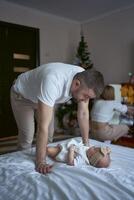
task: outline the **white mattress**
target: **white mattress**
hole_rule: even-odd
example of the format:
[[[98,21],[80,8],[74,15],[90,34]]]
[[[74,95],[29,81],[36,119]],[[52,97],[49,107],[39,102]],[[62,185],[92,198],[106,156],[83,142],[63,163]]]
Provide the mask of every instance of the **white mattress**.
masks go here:
[[[34,158],[35,160],[35,147],[28,151],[20,151],[0,156],[0,200],[133,200],[134,198],[134,149],[119,146],[115,145],[110,145],[112,150],[111,157],[112,161],[110,167],[106,169],[102,168],[98,169],[91,166],[76,167],[67,165],[62,163],[54,163],[54,165],[52,173],[45,175],[40,174],[35,171]],[[102,144],[105,146],[106,144],[92,140],[89,142],[94,145],[98,145]],[[81,139],[80,137],[75,139],[78,143]],[[49,163],[54,162],[48,158]]]

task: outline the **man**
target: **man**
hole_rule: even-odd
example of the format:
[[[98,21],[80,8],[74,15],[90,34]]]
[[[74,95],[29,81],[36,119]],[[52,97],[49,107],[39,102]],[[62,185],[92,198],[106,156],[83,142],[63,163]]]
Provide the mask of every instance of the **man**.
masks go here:
[[[31,147],[32,142],[34,133],[34,115],[37,110],[37,132],[36,155],[36,170],[41,173],[45,174],[51,171],[51,166],[47,164],[45,160],[46,156],[46,149],[48,141],[49,129],[51,122],[54,110],[54,105],[58,103],[63,103],[67,101],[71,98],[75,98],[78,103],[78,111],[77,113],[79,126],[82,135],[83,143],[88,146],[89,122],[89,117],[88,104],[90,99],[98,96],[102,93],[104,86],[104,82],[102,74],[100,72],[93,70],[88,70],[84,71],[84,69],[78,66],[61,63],[49,63],[39,67],[35,69],[24,73],[19,76],[15,82],[11,89],[11,102],[13,111],[16,121],[18,128],[18,138],[19,148],[24,149]]]

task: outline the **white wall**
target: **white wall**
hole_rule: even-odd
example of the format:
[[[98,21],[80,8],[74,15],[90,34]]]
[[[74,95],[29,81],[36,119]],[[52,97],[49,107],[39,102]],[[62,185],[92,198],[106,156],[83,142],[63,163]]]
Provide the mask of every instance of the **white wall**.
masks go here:
[[[128,72],[133,72],[134,74],[134,7],[128,9],[120,11],[121,12],[116,12],[110,15],[88,23],[84,24],[84,31],[87,41],[88,39],[88,44],[94,65],[97,69],[101,71],[104,75],[106,83],[117,83],[124,82],[128,80]]]
[[[94,66],[103,73],[106,83],[118,83],[123,82],[128,80],[128,71],[134,72],[134,7],[128,9],[113,13],[112,15],[108,15],[103,18],[86,23],[83,26],[86,41],[88,44],[89,49]],[[39,28],[40,30],[40,58],[41,64],[49,62],[59,61],[63,62],[72,63],[74,59],[80,38],[80,24],[75,23],[75,22],[56,17],[51,15],[47,15],[32,9],[27,8],[13,4],[5,2],[1,0],[0,3],[0,20],[3,21],[19,24]]]
[[[73,62],[76,51],[77,45],[78,45],[80,29],[80,25],[72,21],[70,21],[50,15],[47,15],[32,9],[29,9],[22,6],[19,6],[15,4],[5,2],[1,0],[0,3],[0,20],[3,21],[17,24],[29,26],[39,28],[40,30],[40,58],[41,64],[49,62],[61,61],[62,62],[72,63]]]

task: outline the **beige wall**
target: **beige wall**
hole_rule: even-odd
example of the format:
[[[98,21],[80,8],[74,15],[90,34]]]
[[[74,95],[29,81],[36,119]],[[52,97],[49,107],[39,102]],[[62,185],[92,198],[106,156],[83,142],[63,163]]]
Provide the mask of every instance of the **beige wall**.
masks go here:
[[[88,46],[90,47],[90,51],[92,55],[92,59],[97,69],[101,70],[103,73],[107,84],[108,83],[118,83],[123,82],[128,80],[128,72],[133,72],[134,74],[134,7],[128,9],[117,12],[114,13],[108,16],[108,15],[103,18],[103,17],[94,21],[84,24],[84,29],[86,37],[88,41]]]
[[[38,28],[40,29],[40,58],[41,64],[49,62],[61,61],[62,62],[72,63],[74,59],[75,54],[79,39],[80,28],[79,24],[72,21],[67,20],[50,15],[46,15],[40,12],[20,6],[19,6],[15,4],[8,3],[1,0],[0,3],[0,20],[2,21],[19,24]]]

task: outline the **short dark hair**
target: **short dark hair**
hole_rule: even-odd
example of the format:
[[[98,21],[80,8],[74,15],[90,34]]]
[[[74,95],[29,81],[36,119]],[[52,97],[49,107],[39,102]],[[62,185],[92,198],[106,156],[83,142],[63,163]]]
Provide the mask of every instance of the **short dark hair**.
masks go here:
[[[79,79],[81,83],[82,84],[89,88],[94,90],[95,93],[97,98],[100,96],[103,91],[104,87],[104,79],[102,74],[100,73],[102,72],[96,71],[96,70],[92,68],[93,69],[88,69],[82,72],[76,74],[74,78]]]
[[[114,87],[110,85],[106,85],[101,95],[101,98],[105,100],[115,100],[115,96]]]

